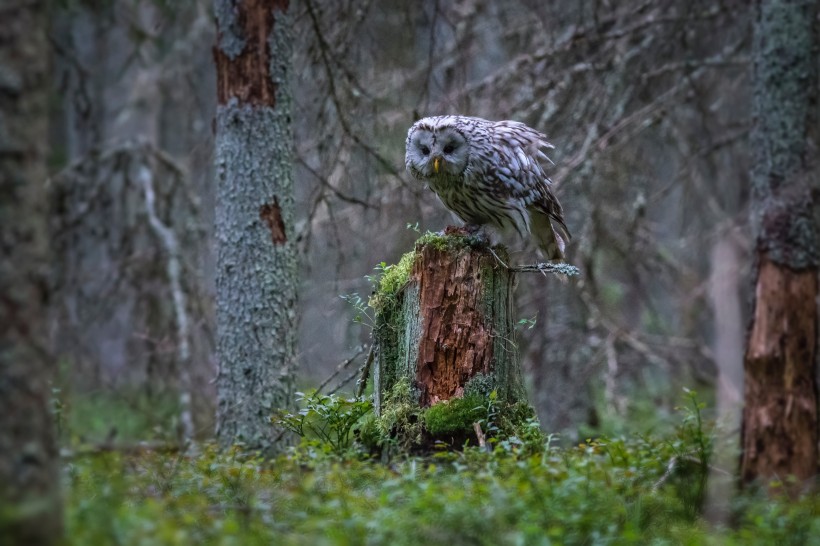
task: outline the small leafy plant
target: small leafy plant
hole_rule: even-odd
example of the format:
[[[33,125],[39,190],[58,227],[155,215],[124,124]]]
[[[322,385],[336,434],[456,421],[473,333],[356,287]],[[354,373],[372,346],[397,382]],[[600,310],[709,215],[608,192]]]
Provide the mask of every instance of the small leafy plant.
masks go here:
[[[372,403],[368,400],[356,398],[344,398],[334,394],[326,395],[318,393],[308,394],[297,392],[297,399],[304,407],[296,413],[284,412],[274,416],[273,422],[282,426],[289,431],[304,439],[317,441],[328,446],[332,452],[338,455],[345,454],[351,447],[354,437],[354,428],[361,419],[373,409]]]

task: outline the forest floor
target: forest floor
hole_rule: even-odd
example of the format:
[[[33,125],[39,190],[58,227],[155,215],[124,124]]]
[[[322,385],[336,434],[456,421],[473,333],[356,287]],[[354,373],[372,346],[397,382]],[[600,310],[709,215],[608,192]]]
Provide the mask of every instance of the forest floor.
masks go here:
[[[820,533],[820,495],[783,495],[772,500],[759,492],[734,493],[724,522],[716,524],[705,510],[713,433],[703,425],[695,399],[689,408],[672,434],[589,439],[575,446],[557,448],[555,439],[537,432],[493,442],[492,450],[469,446],[418,456],[373,454],[354,441],[343,444],[308,437],[276,459],[263,459],[238,447],[225,451],[207,443],[185,453],[162,453],[150,450],[85,453],[79,449],[66,459],[64,476],[70,544],[85,545],[441,545],[655,544],[722,545],[818,544]]]

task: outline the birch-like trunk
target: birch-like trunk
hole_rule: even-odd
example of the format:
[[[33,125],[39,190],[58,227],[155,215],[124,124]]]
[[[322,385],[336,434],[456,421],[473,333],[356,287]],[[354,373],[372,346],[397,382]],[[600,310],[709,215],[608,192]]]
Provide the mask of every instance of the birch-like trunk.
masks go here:
[[[269,420],[274,410],[291,406],[295,351],[296,258],[293,228],[293,202],[290,76],[291,68],[291,19],[286,1],[240,0],[215,0],[219,41],[214,52],[217,69],[216,161],[217,183],[216,237],[218,247],[217,270],[217,350],[219,358],[217,436],[223,445],[241,441],[248,447],[272,451],[277,434]]]
[[[3,2],[0,9],[0,129],[0,255],[0,544],[58,544],[62,533],[62,505],[59,493],[58,453],[50,406],[54,359],[48,354],[45,322],[47,245],[45,184],[47,176],[48,106],[48,49],[45,1]]]

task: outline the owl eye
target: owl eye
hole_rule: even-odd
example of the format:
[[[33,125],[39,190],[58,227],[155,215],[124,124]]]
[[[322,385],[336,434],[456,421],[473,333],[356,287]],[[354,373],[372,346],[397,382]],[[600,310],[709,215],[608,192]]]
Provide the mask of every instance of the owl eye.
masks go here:
[[[449,154],[453,152],[454,151],[454,147],[452,144],[448,144],[443,148],[443,152],[446,154]]]
[[[429,155],[430,151],[430,149],[428,146],[424,145],[422,145],[421,148],[420,148],[423,155]]]

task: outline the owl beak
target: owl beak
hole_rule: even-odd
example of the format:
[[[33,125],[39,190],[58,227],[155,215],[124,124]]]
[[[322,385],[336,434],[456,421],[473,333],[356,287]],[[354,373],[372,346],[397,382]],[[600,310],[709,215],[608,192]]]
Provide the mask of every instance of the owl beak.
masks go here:
[[[436,174],[438,174],[439,173],[441,161],[442,161],[440,157],[435,157],[433,160],[433,167]]]

